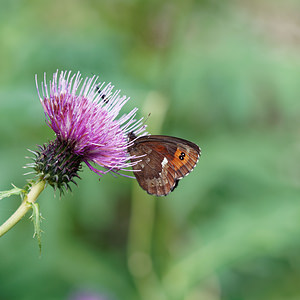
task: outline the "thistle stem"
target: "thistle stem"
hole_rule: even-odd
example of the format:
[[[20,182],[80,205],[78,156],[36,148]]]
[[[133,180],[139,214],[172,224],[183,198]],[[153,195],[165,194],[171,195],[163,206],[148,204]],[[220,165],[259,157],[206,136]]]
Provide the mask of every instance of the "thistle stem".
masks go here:
[[[38,181],[37,183],[33,184],[29,192],[25,197],[21,204],[11,217],[0,226],[0,237],[10,230],[13,226],[17,224],[28,211],[32,206],[30,205],[36,201],[39,195],[43,190],[45,186],[45,181]]]

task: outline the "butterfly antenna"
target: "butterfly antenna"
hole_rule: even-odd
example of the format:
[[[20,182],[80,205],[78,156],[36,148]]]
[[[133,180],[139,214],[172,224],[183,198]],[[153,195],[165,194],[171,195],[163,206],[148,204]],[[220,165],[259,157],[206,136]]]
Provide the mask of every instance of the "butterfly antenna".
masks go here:
[[[151,114],[152,113],[149,113],[145,120],[141,123],[141,128],[144,127],[146,127],[146,125],[145,125]]]
[[[146,122],[149,118],[151,114],[150,112],[147,117],[142,124],[144,126]]]
[[[143,129],[142,131],[147,127],[146,123],[149,118],[151,114],[150,112],[148,115],[142,123],[141,122],[140,129],[138,130]]]

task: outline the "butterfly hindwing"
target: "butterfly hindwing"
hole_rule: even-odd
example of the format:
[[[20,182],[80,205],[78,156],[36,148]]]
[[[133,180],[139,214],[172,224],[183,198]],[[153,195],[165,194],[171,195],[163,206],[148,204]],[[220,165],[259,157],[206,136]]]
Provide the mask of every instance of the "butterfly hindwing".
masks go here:
[[[138,143],[130,152],[131,155],[135,155],[140,157],[131,161],[137,161],[137,164],[133,166],[134,173],[141,187],[145,190],[150,194],[162,195],[167,193],[171,189],[174,184],[175,170],[167,167],[161,169],[165,157],[160,154],[161,151],[167,151],[164,149],[157,143],[150,145],[152,146],[148,148],[147,143]]]

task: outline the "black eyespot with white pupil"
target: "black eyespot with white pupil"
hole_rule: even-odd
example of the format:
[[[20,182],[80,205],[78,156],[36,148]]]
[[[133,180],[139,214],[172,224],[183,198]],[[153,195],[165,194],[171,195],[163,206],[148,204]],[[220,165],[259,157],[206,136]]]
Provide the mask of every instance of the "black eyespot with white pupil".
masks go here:
[[[180,156],[179,154],[179,159],[182,160],[184,160],[185,154],[184,152],[181,152]]]

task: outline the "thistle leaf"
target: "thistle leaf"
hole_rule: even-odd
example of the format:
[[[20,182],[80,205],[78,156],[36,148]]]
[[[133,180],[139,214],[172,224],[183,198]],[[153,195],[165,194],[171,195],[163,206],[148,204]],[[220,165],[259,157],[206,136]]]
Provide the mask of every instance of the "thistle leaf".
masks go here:
[[[3,198],[7,198],[13,195],[22,195],[24,191],[23,189],[18,188],[15,186],[13,186],[13,189],[5,191],[0,191],[0,200],[5,199]]]
[[[33,209],[32,214],[30,218],[33,222],[34,226],[34,231],[33,238],[36,237],[38,242],[40,253],[41,255],[41,235],[42,231],[40,226],[42,218],[43,218],[40,212],[38,203],[31,203],[32,211]]]

